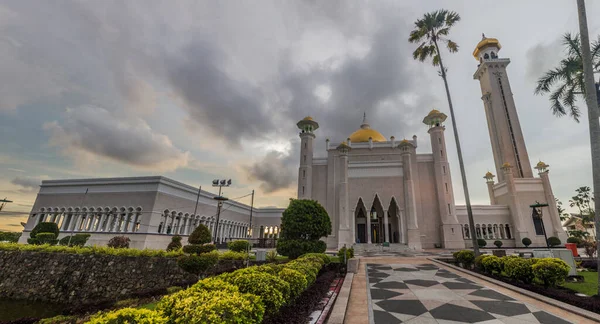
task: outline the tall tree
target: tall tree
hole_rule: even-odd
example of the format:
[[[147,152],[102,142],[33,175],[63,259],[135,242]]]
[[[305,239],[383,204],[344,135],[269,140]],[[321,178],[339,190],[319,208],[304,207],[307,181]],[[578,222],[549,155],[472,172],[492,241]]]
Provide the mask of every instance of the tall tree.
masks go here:
[[[461,174],[470,229],[470,233],[476,233],[466,176],[459,136],[447,78],[447,70],[444,66],[440,50],[440,45],[445,46],[450,53],[456,53],[459,47],[456,43],[448,38],[451,29],[460,19],[459,13],[442,9],[433,12],[424,14],[422,18],[414,22],[415,29],[410,32],[409,38],[409,42],[414,43],[420,43],[413,53],[413,58],[422,62],[431,59],[433,65],[440,68],[439,74],[442,78],[444,82],[452,123]],[[471,235],[472,242],[475,255],[479,255],[479,250],[476,235]]]
[[[600,58],[600,42],[597,40],[590,45],[585,6],[584,0],[577,0],[580,33],[581,37],[565,34],[564,43],[567,48],[567,57],[560,62],[559,67],[549,71],[539,80],[536,89],[536,94],[551,93],[552,110],[556,116],[563,116],[569,113],[575,120],[579,121],[580,112],[576,105],[576,97],[583,95],[587,106],[591,152],[594,197],[596,201],[600,201],[600,121],[598,120],[600,103],[598,97],[598,84],[594,84],[593,74],[599,70]],[[595,223],[597,244],[600,236],[600,204],[596,204],[595,209]],[[600,280],[598,290],[600,294]],[[598,256],[600,265],[600,252]],[[598,275],[600,279],[600,271]]]

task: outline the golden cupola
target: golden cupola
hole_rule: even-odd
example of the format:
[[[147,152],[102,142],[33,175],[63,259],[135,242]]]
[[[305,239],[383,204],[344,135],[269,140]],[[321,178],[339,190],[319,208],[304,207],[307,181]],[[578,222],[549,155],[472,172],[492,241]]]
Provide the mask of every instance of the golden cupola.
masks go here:
[[[365,142],[369,142],[369,139],[372,139],[373,142],[386,142],[387,140],[381,133],[376,130],[371,128],[366,119],[366,112],[363,117],[363,122],[358,130],[353,133],[349,136],[349,140],[353,143]]]
[[[485,59],[490,58],[494,59],[497,58],[497,52],[502,48],[500,42],[495,38],[488,38],[482,33],[482,39],[477,45],[473,53],[474,58],[479,61],[480,59],[480,55],[485,53],[487,48],[492,48],[496,52],[492,51]]]

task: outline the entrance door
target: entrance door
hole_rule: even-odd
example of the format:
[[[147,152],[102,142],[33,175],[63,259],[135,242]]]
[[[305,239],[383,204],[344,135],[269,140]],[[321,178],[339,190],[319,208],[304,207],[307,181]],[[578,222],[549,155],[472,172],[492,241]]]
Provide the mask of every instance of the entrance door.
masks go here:
[[[357,224],[358,243],[367,243],[366,230],[366,224]]]

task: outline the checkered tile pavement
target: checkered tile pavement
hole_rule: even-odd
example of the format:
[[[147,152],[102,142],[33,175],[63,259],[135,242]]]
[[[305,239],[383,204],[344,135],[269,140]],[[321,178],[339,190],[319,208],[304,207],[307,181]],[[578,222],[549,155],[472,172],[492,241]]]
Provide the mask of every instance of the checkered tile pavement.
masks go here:
[[[413,324],[445,324],[468,323],[503,324],[529,324],[533,323],[554,324],[571,323],[551,314],[502,294],[492,289],[486,288],[456,274],[431,264],[412,265],[406,264],[367,264],[366,268],[369,297],[370,322],[376,324],[408,323]]]

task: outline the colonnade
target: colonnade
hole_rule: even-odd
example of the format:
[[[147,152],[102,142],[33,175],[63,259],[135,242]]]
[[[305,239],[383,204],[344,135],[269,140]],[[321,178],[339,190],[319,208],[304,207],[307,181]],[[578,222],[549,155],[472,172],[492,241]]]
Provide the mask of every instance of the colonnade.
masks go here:
[[[78,207],[42,207],[39,212],[31,215],[31,217],[36,217],[36,225],[42,222],[53,222],[57,224],[60,231],[71,232],[138,232],[142,218],[142,211],[141,207]]]
[[[479,239],[513,239],[512,230],[512,226],[509,224],[475,224],[476,236]],[[462,226],[463,232],[463,239],[470,239],[471,237],[468,223]]]
[[[214,234],[216,223],[216,217],[212,216],[205,216],[173,211],[166,209],[161,216],[161,221],[158,227],[157,232],[161,234],[182,235],[190,235],[199,224],[205,225],[210,231],[212,237]],[[212,238],[219,243],[236,238],[249,238],[248,223],[224,219],[220,219],[218,225],[216,237]]]

